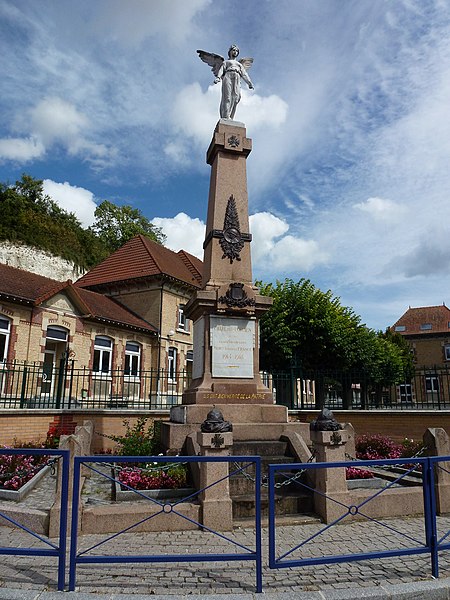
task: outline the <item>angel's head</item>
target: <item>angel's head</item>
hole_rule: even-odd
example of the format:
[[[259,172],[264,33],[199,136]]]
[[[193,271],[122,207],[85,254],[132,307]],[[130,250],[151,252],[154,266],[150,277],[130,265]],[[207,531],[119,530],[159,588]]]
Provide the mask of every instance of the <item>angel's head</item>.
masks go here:
[[[229,49],[228,52],[228,57],[231,58],[232,56],[233,53],[235,58],[238,56],[240,51],[238,46],[236,44],[232,44]]]

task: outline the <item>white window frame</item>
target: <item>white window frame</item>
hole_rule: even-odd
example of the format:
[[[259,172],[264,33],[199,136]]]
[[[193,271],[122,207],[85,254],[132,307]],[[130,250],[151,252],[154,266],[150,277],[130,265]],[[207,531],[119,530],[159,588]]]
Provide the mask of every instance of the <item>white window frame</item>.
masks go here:
[[[176,383],[176,375],[177,357],[178,353],[177,348],[173,347],[168,347],[168,383]]]
[[[69,334],[69,331],[65,328],[58,326],[52,325],[48,325],[46,332],[46,339],[58,342],[63,342],[67,343]],[[49,334],[49,330],[52,330],[57,333],[52,334],[52,331]]]
[[[189,320],[184,313],[185,304],[180,304],[178,307],[177,332],[178,331],[189,333],[190,331],[190,327]]]
[[[3,357],[0,356],[0,365],[6,364],[7,359],[8,355],[10,338],[11,330],[11,320],[4,315],[0,314],[0,333],[1,339],[2,337],[4,341],[3,348]],[[2,326],[2,321],[6,321],[5,322],[7,326],[5,327]]]
[[[113,340],[106,336],[99,335],[95,337],[94,344],[94,354],[93,365],[92,370],[94,374],[99,375],[111,375],[112,355],[114,344]],[[108,358],[108,369],[107,371],[102,368],[104,364],[106,355]],[[96,353],[98,353],[98,365],[96,370]]]
[[[124,374],[127,378],[140,379],[141,357],[141,345],[138,343],[131,340],[126,342],[125,351],[125,357]]]
[[[435,375],[426,375],[425,378],[425,389],[426,393],[439,393],[439,377]]]

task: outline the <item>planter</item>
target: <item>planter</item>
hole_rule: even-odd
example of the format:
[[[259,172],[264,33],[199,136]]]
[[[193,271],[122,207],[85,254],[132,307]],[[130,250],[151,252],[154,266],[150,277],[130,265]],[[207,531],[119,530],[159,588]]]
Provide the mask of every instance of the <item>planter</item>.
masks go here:
[[[168,499],[177,499],[190,496],[195,493],[195,489],[190,487],[176,488],[144,489],[140,489],[135,492],[129,489],[122,489],[122,485],[117,479],[117,473],[115,469],[112,469],[112,475],[115,480],[112,487],[112,499],[118,502],[125,501],[136,501],[140,499],[144,496],[151,499],[161,500]]]
[[[51,466],[47,465],[41,469],[35,474],[33,478],[26,483],[18,490],[0,489],[0,500],[6,500],[10,501],[19,502],[23,500],[43,478],[49,474],[51,470]]]
[[[160,500],[161,499],[177,499],[190,496],[195,493],[194,488],[157,489],[147,490],[138,490],[139,494],[128,489],[122,490],[121,488],[121,484],[116,482],[115,485],[115,500],[119,502],[124,501],[135,501],[141,499],[142,495],[148,498]]]

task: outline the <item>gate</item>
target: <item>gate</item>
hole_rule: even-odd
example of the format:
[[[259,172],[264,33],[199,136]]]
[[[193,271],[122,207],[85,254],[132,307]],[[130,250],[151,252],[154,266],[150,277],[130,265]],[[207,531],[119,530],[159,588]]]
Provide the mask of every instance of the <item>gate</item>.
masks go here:
[[[256,568],[256,592],[262,592],[261,524],[260,494],[261,468],[261,457],[253,457],[169,456],[146,457],[114,456],[113,461],[118,464],[126,462],[138,463],[149,462],[156,464],[163,463],[188,463],[195,466],[202,463],[227,463],[229,473],[206,486],[180,499],[164,500],[150,497],[100,470],[101,465],[110,465],[112,456],[74,457],[74,469],[69,578],[69,590],[74,591],[76,584],[76,569],[79,564],[142,563],[166,563],[244,561],[254,561]],[[94,545],[82,550],[78,548],[80,478],[82,465],[90,470],[135,494],[138,499],[147,501],[150,514],[118,532],[108,536]],[[241,474],[251,477],[247,472],[254,466],[255,494],[255,530],[254,549],[232,539],[231,534],[216,531],[198,520],[185,514],[182,509],[182,503],[193,499],[214,486],[228,480],[234,475]],[[172,516],[179,518],[202,530],[206,531],[231,544],[235,551],[227,553],[196,553],[134,554],[127,555],[99,554],[98,549],[106,543],[158,517],[163,518]]]
[[[395,459],[358,461],[350,463],[352,467],[393,467],[404,466],[404,471],[395,479],[381,489],[375,490],[360,502],[347,504],[340,494],[328,495],[316,491],[311,481],[316,473],[322,469],[341,469],[349,466],[349,462],[290,464],[269,465],[269,566],[273,569],[348,562],[409,555],[429,554],[432,576],[438,577],[438,559],[440,551],[450,549],[449,530],[441,531],[441,538],[437,537],[435,483],[434,468],[447,469],[439,463],[450,461],[450,457],[435,457],[433,458]],[[288,471],[296,467],[303,472],[304,479],[296,478],[295,484],[315,494],[320,500],[329,502],[339,513],[327,524],[322,523],[304,537],[300,536],[299,543],[292,547],[280,548],[277,544],[275,506],[275,478],[289,478]],[[376,504],[390,490],[399,485],[418,465],[422,471],[422,508],[418,512],[423,512],[423,532],[409,532],[407,526],[400,528],[391,521],[371,516],[370,504]],[[345,552],[345,544],[340,544],[341,553],[325,553],[324,548],[328,547],[326,538],[331,528],[339,525],[344,528],[344,520],[351,521],[353,517],[370,524],[373,528],[378,527],[381,534],[378,539],[385,542],[388,533],[395,539],[390,548],[370,548],[370,535],[367,529],[365,541],[366,552]],[[312,543],[322,536],[325,540],[320,547],[320,554],[314,555],[311,551]],[[329,544],[332,551],[337,545]]]
[[[58,543],[54,543],[48,538],[33,531],[28,527],[22,524],[15,519],[0,511],[0,518],[5,520],[12,525],[27,533],[33,538],[38,540],[44,544],[44,548],[38,548],[18,546],[14,547],[0,547],[0,555],[4,555],[46,557],[52,557],[57,558],[58,568],[57,587],[59,591],[63,591],[65,586],[66,551],[67,533],[68,497],[69,463],[69,450],[33,449],[5,448],[0,448],[0,455],[31,456],[36,455],[40,456],[60,458],[62,461],[62,465],[60,482],[60,507],[59,530],[59,538]]]

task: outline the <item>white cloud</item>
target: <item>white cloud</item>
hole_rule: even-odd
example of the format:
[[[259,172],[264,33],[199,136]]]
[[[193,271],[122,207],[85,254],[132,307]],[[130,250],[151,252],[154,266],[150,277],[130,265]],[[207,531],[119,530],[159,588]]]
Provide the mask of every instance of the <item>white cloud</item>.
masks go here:
[[[97,14],[94,23],[95,29],[107,37],[119,41],[124,44],[133,46],[142,43],[146,38],[156,36],[165,38],[172,43],[177,44],[184,40],[190,33],[193,27],[192,22],[193,18],[209,4],[212,0],[173,0],[169,2],[165,0],[127,0],[126,5],[120,0],[96,1]]]
[[[94,221],[94,212],[97,206],[95,202],[93,193],[84,188],[70,185],[68,182],[60,183],[47,179],[43,181],[44,192],[59,204],[59,206],[69,212],[73,212],[81,222],[84,227],[92,225]]]
[[[45,148],[41,141],[32,138],[4,138],[0,140],[0,159],[16,161],[20,163],[24,163],[42,157],[45,153]]]
[[[90,122],[86,115],[77,110],[75,105],[57,97],[49,97],[38,103],[31,111],[31,126],[35,136],[41,140],[46,147],[50,147],[55,143],[59,143],[66,147],[70,155],[76,155],[85,152],[99,158],[105,157],[107,153],[106,145],[90,142],[85,135],[89,134]]]
[[[280,271],[285,272],[289,270],[309,271],[315,266],[325,263],[328,259],[328,254],[320,249],[319,245],[316,241],[303,239],[294,235],[285,235],[289,229],[288,223],[272,214],[267,212],[253,214],[249,218],[251,231],[253,236],[252,249],[252,258],[257,272],[274,274]]]
[[[252,237],[252,257],[254,264],[262,263],[267,258],[274,247],[276,238],[280,237],[288,231],[289,226],[286,222],[272,214],[267,212],[261,212],[249,216],[249,224]]]
[[[174,251],[184,250],[203,260],[203,243],[205,236],[205,225],[199,218],[192,218],[182,212],[171,218],[164,218],[156,217],[151,220],[154,225],[161,228],[166,237],[165,246]]]
[[[291,235],[285,235],[289,229],[289,225],[281,219],[272,214],[265,212],[250,215],[249,219],[252,236],[252,259],[254,270],[258,277],[276,273],[280,270],[284,272],[292,268],[308,271],[315,265],[324,263],[328,257],[326,253],[320,250],[318,243],[312,240],[304,240]],[[190,217],[184,213],[180,213],[173,218],[153,217],[152,221],[157,227],[161,227],[167,237],[165,245],[175,251],[183,249],[203,260],[203,243],[205,235],[205,224],[199,219]]]
[[[210,85],[204,93],[196,81],[180,90],[175,99],[172,111],[172,121],[176,129],[194,140],[203,147],[209,143],[215,125],[220,117],[219,113],[220,97],[221,93],[220,84]],[[252,131],[262,127],[278,128],[286,120],[288,109],[287,103],[278,96],[274,95],[263,97],[246,90],[242,90],[242,98],[237,110],[236,120],[245,122],[247,129]]]
[[[390,200],[376,197],[372,197],[363,202],[354,204],[354,208],[356,208],[371,215],[376,219],[381,220],[388,220],[395,219],[402,216],[406,211],[406,207],[398,204]]]

